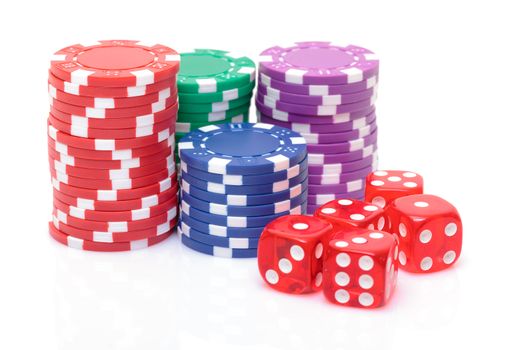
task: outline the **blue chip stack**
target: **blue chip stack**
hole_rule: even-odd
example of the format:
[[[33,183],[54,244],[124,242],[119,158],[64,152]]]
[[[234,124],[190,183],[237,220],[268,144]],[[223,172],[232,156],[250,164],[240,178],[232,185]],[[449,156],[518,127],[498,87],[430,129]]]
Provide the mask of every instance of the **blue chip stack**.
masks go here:
[[[281,216],[289,214],[305,214],[307,204],[308,170],[306,141],[300,134],[285,128],[263,123],[215,124],[203,127],[186,135],[179,143],[179,156],[181,160],[181,213],[179,227],[183,244],[191,249],[210,255],[235,258],[256,257],[259,237],[266,224]]]

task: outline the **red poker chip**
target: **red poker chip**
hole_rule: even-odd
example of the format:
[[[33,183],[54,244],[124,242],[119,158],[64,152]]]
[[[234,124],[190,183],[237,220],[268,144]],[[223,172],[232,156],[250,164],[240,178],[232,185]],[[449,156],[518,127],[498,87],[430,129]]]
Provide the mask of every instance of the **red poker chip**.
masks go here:
[[[178,185],[176,182],[174,186],[162,192],[145,197],[135,199],[118,201],[101,201],[70,196],[54,189],[53,194],[55,198],[66,204],[77,207],[81,209],[101,211],[118,211],[135,210],[147,208],[158,205],[167,201],[177,195],[178,191]]]
[[[50,97],[50,105],[63,112],[75,115],[88,117],[91,118],[128,118],[148,114],[160,112],[177,103],[178,99],[177,93],[166,98],[154,103],[139,106],[124,108],[117,108],[109,109],[78,106],[60,101],[54,98]]]
[[[131,189],[113,190],[98,190],[81,188],[69,185],[52,178],[52,186],[58,191],[73,197],[78,197],[102,201],[118,201],[134,199],[150,196],[164,191],[173,186],[177,183],[177,177],[175,174],[170,177],[162,180],[157,183],[144,187]]]
[[[172,197],[171,199],[155,206],[136,210],[120,211],[100,211],[88,210],[76,207],[66,204],[55,198],[53,202],[55,207],[56,208],[72,217],[85,220],[106,222],[121,221],[137,221],[152,218],[167,212],[169,209],[178,205],[178,201],[176,197]]]
[[[80,229],[109,232],[124,232],[141,230],[155,227],[167,221],[169,221],[175,218],[177,214],[177,205],[173,205],[165,212],[159,215],[146,219],[134,221],[117,221],[113,222],[109,221],[96,221],[76,218],[68,215],[64,212],[54,206],[53,207],[53,215],[56,216],[59,221],[63,223]]]
[[[175,125],[176,118],[169,119],[154,125],[136,128],[116,129],[99,129],[76,125],[76,126],[63,122],[57,119],[51,114],[49,114],[48,119],[51,124],[58,130],[71,135],[84,138],[113,139],[126,139],[143,137],[155,134],[171,126]]]
[[[112,98],[108,97],[104,98],[97,97],[81,96],[67,93],[49,84],[48,89],[49,95],[56,100],[72,105],[100,109],[110,109],[127,108],[153,104],[166,99],[176,94],[177,92],[176,86],[169,87],[154,93],[147,95],[123,98]]]
[[[95,45],[86,45],[76,44],[62,49],[56,52],[51,62],[50,71],[57,77],[65,81],[88,86],[95,86],[114,87],[148,85],[167,79],[177,74],[180,63],[180,56],[174,49],[161,45],[147,46],[138,41],[124,40],[100,41]]]
[[[48,146],[48,151],[49,157],[62,163],[71,166],[92,169],[102,169],[106,170],[115,169],[128,169],[137,168],[155,163],[165,159],[168,157],[173,155],[173,148],[169,148],[165,151],[142,157],[126,159],[107,160],[87,159],[79,157],[76,157],[61,153]]]
[[[49,71],[48,83],[57,89],[73,95],[106,98],[122,98],[143,96],[153,94],[170,87],[176,87],[176,77],[171,77],[157,83],[146,85],[127,87],[102,87],[81,85],[65,81],[58,78]]]
[[[54,216],[52,222],[56,230],[73,237],[85,240],[96,242],[112,243],[119,242],[127,242],[136,240],[147,239],[153,237],[159,236],[172,231],[177,224],[177,220],[173,219],[167,222],[160,224],[155,227],[142,230],[123,232],[110,232],[94,231],[79,229],[75,227],[67,225],[61,222]]]
[[[54,169],[50,169],[51,175],[53,178],[60,182],[73,186],[86,189],[103,190],[112,190],[135,189],[149,186],[177,173],[175,165],[172,166],[161,171],[153,174],[138,178],[120,179],[111,180],[99,179],[88,179],[75,177],[59,172]]]
[[[173,134],[169,138],[159,143],[143,147],[128,149],[124,149],[112,151],[93,150],[74,147],[69,146],[56,141],[49,137],[48,138],[48,148],[65,155],[87,159],[100,160],[120,160],[144,157],[162,153],[166,157],[173,152],[175,142]]]
[[[119,139],[118,140],[112,139],[92,139],[76,137],[60,131],[58,130],[48,122],[48,134],[53,140],[66,145],[78,148],[82,148],[91,150],[106,151],[110,151],[127,149],[140,148],[159,143],[169,138],[170,135],[175,132],[175,126],[172,126],[156,134],[139,138]]]
[[[173,232],[173,231],[157,236],[145,239],[138,240],[134,240],[127,242],[106,243],[100,242],[95,242],[71,236],[64,233],[56,229],[52,222],[49,222],[49,233],[55,240],[69,247],[90,251],[108,252],[127,251],[136,250],[146,248],[161,242],[168,238]]]
[[[84,168],[68,165],[50,157],[48,157],[50,168],[64,174],[80,178],[89,179],[102,179],[109,180],[133,178],[138,178],[159,172],[175,164],[174,157],[169,156],[162,160],[148,165],[135,168],[111,169],[96,169]]]
[[[160,112],[131,118],[120,118],[104,119],[90,118],[82,116],[78,116],[62,112],[50,105],[50,113],[57,119],[69,124],[92,128],[105,129],[120,129],[144,127],[153,125],[169,119],[176,118],[178,108],[178,104],[175,104]]]

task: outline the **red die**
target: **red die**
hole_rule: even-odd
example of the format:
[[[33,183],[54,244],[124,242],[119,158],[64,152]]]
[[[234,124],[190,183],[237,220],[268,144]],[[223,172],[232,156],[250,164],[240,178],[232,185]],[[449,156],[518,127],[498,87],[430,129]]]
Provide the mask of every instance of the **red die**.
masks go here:
[[[324,258],[323,275],[323,289],[325,297],[333,303],[349,306],[370,308],[382,306],[388,301],[395,287],[397,279],[397,265],[396,261],[398,250],[398,243],[394,236],[386,232],[355,228],[344,231],[341,231],[333,237],[327,246]]]
[[[258,247],[258,265],[260,274],[267,283],[275,289],[284,292],[298,294],[320,290],[322,282],[322,258],[324,247],[322,242],[326,240],[325,236],[330,234],[333,228],[330,223],[318,218],[300,215],[287,215],[270,222],[265,228],[260,237]]]
[[[393,201],[389,207],[387,213],[391,227],[391,232],[397,235],[400,243],[399,262],[402,269],[412,272],[433,272],[445,269],[455,262],[461,253],[462,243],[462,223],[458,212],[454,206],[442,198],[432,195],[423,194],[401,197]]]
[[[371,173],[367,176],[365,190],[365,200],[374,204],[382,208],[384,208],[394,200],[399,197],[423,193],[423,178],[419,175],[412,172],[396,170],[392,170],[384,171],[380,170]]]
[[[322,218],[332,223],[336,227],[340,227],[344,228],[349,226],[365,228],[371,229],[386,230],[388,227],[384,210],[375,205],[357,200],[351,199],[339,199],[337,200],[333,200],[321,206],[315,211],[314,216]]]

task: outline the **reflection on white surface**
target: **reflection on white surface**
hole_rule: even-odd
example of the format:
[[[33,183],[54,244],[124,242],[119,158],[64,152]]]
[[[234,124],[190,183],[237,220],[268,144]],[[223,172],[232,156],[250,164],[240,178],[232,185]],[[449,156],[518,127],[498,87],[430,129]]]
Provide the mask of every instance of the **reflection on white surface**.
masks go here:
[[[369,310],[342,307],[328,303],[320,293],[305,295],[291,295],[280,293],[266,286],[259,275],[255,259],[230,259],[216,258],[194,252],[181,245],[178,237],[172,237],[166,243],[141,251],[111,254],[82,252],[56,245],[56,281],[55,288],[57,341],[62,349],[92,349],[103,342],[113,349],[148,347],[162,339],[161,348],[188,349],[213,344],[218,348],[239,349],[321,349],[329,337],[332,349],[348,349],[350,338],[352,346],[361,349],[389,348],[397,331],[412,328],[421,331],[444,327],[453,320],[461,293],[455,269],[430,275],[417,275],[400,273],[398,289],[390,304],[381,309]]]

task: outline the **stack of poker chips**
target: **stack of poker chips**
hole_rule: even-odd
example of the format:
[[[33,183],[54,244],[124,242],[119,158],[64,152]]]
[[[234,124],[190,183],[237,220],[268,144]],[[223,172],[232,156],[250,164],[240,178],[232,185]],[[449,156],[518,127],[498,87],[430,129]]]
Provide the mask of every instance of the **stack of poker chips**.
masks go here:
[[[162,45],[150,46],[137,41],[111,40],[85,45],[72,45],[55,53],[49,71],[50,112],[48,119],[48,140],[49,162],[53,188],[53,215],[49,227],[50,235],[59,242],[78,249],[101,251],[123,251],[143,248],[163,241],[175,230],[178,208],[178,185],[174,160],[175,132],[178,104],[176,77],[179,70],[180,55],[174,50]]]
[[[307,204],[308,170],[306,142],[299,134],[288,129],[268,124],[228,123],[203,127],[186,135],[178,144],[181,163],[181,214],[179,226],[183,244],[192,249],[209,255],[238,258],[256,257],[257,253],[258,240],[266,224],[283,215],[305,213]]]
[[[334,199],[347,198],[364,199],[364,178],[377,167],[377,130],[375,110],[376,87],[378,74],[379,63],[374,54],[366,49],[352,45],[338,46],[325,42],[300,42],[290,47],[273,47],[261,52],[258,90],[256,104],[260,121],[288,128],[301,133],[308,143],[309,175],[308,214],[313,213],[318,206]]]
[[[190,131],[211,124],[248,122],[250,104],[255,82],[255,64],[251,59],[225,51],[206,49],[197,49],[193,52],[181,53],[181,68],[177,81],[180,103],[177,124],[177,132],[176,136],[177,142]]]

